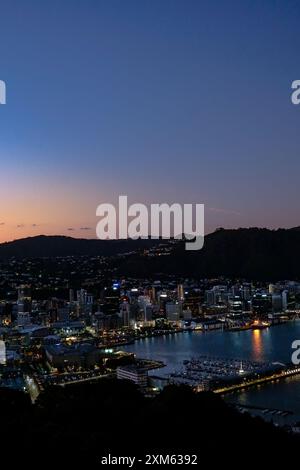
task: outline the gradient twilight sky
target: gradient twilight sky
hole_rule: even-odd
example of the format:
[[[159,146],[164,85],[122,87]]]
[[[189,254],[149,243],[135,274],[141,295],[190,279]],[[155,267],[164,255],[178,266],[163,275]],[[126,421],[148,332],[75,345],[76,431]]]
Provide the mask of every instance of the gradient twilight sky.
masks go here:
[[[95,238],[96,208],[100,202],[115,202],[119,194],[127,194],[130,202],[197,202],[206,204],[206,232],[219,226],[230,227],[252,226],[285,227],[300,225],[299,197],[300,151],[300,106],[291,105],[291,81],[300,78],[300,2],[291,0],[177,0],[50,0],[0,0],[0,78],[7,84],[7,104],[0,107],[0,148],[1,176],[0,241],[43,233]]]

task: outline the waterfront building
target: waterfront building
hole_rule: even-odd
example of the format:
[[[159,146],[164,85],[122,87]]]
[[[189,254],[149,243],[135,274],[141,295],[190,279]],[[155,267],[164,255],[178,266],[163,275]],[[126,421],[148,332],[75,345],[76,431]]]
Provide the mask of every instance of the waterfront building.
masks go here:
[[[197,328],[204,330],[204,331],[219,330],[224,328],[224,323],[221,321],[217,319],[216,320],[212,319],[210,320],[204,320],[200,322],[197,324]]]
[[[126,366],[118,367],[117,370],[117,378],[119,379],[128,380],[133,382],[141,388],[143,389],[147,387],[148,383],[148,370],[144,367],[137,364],[131,364]]]
[[[182,313],[183,317],[183,320],[188,321],[190,321],[192,318],[192,313],[190,309],[188,308],[186,309],[184,309]]]
[[[147,305],[146,304],[144,312],[145,314],[145,319],[144,317],[145,322],[147,322],[152,321],[153,315],[153,308],[151,304]]]
[[[90,344],[84,343],[76,343],[75,345],[67,346],[61,344],[51,345],[47,345],[45,349],[46,356],[49,362],[53,367],[60,368],[64,368],[67,366],[78,366],[90,368],[99,363],[101,356],[101,351]]]
[[[282,295],[277,293],[273,293],[272,296],[272,308],[273,312],[278,312],[282,310],[283,304],[282,299]]]
[[[169,302],[167,303],[166,304],[166,318],[170,321],[179,321],[179,320],[182,315],[182,303],[176,302]]]
[[[240,296],[233,296],[229,301],[229,313],[232,315],[241,315],[243,312],[243,302]]]
[[[200,311],[200,305],[202,300],[201,293],[199,289],[191,289],[190,291],[186,291],[185,296],[184,304],[183,305],[185,309],[189,308],[192,311],[193,315],[199,315]]]
[[[272,299],[270,294],[265,292],[258,292],[253,295],[252,300],[252,309],[253,313],[259,316],[265,316],[272,311]]]

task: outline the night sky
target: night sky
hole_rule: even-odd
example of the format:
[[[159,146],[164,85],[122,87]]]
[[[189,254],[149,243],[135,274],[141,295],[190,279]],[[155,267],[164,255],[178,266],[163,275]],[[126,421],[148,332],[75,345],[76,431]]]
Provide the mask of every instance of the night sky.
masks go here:
[[[0,241],[45,233],[95,238],[96,206],[102,202],[116,202],[119,194],[127,194],[130,202],[155,202],[204,203],[206,208],[206,232],[219,227],[264,226],[274,228],[300,225],[299,201],[300,149],[300,107],[291,103],[291,82],[300,78],[300,1],[244,0],[233,1],[151,0],[78,0],[74,1],[0,0],[0,78],[7,84],[7,104],[0,107],[0,152],[1,172]]]

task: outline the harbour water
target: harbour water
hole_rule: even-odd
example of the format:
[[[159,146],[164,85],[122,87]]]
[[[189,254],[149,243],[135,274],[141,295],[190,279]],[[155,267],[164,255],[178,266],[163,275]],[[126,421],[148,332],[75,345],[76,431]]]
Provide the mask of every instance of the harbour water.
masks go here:
[[[291,346],[293,341],[300,338],[300,322],[299,320],[260,330],[250,330],[234,332],[219,331],[213,332],[188,332],[165,336],[151,338],[138,341],[123,348],[127,351],[135,352],[136,356],[163,361],[166,365],[165,369],[157,370],[157,375],[164,376],[182,368],[183,361],[202,355],[208,355],[229,358],[235,358],[266,362],[275,361],[286,363],[291,361],[292,350]],[[236,404],[255,406],[263,408],[285,409],[293,411],[293,415],[289,417],[288,421],[297,421],[300,417],[300,375],[284,380],[255,387],[226,396],[226,400]]]

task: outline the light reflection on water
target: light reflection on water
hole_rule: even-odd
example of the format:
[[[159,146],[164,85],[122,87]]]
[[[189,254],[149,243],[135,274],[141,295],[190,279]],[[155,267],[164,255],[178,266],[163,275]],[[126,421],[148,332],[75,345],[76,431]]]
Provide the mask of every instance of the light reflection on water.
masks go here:
[[[165,368],[154,372],[158,375],[166,375],[181,368],[183,361],[203,354],[227,358],[237,358],[258,361],[269,361],[290,362],[292,353],[291,344],[296,339],[300,339],[300,321],[295,321],[261,330],[250,330],[235,332],[224,332],[220,331],[204,333],[200,332],[178,333],[178,334],[141,340],[122,349],[133,352],[140,357],[157,359],[167,364]],[[258,388],[253,388],[231,395],[227,398],[238,403],[270,407],[295,411],[300,416],[300,376],[283,380],[277,383],[266,384]]]
[[[263,347],[262,330],[260,330],[256,329],[258,330],[253,330],[252,334],[253,352],[255,361],[263,361]]]
[[[204,333],[202,332],[194,332],[178,333],[173,335],[150,338],[138,341],[123,348],[127,351],[131,351],[141,357],[157,359],[164,361],[167,365],[165,372],[181,367],[183,360],[188,359],[194,356],[205,354],[227,358],[236,358],[247,359],[257,361],[276,361],[289,362],[291,357],[292,350],[291,345],[295,339],[300,339],[300,321],[296,321],[266,329],[260,330],[250,330],[235,332],[224,332],[220,331]]]

